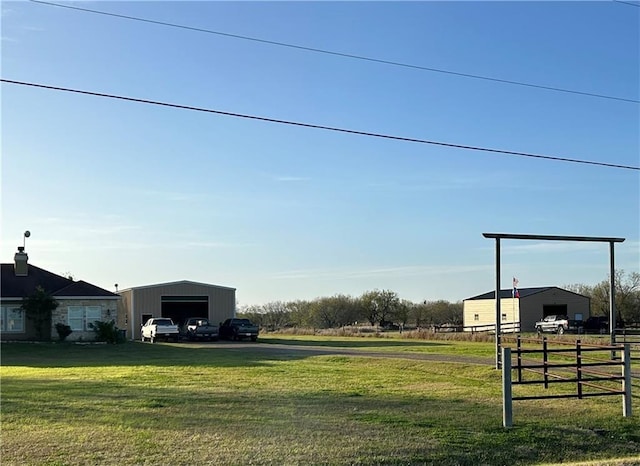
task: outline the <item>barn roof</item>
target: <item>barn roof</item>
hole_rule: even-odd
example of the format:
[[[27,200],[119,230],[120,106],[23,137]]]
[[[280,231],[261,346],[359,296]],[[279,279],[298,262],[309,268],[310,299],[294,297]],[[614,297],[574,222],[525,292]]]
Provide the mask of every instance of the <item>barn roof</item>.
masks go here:
[[[557,287],[553,286],[547,286],[545,287],[517,288],[521,299],[533,295],[553,289],[557,289],[580,296],[587,297],[577,293]],[[468,300],[478,300],[495,299],[495,290],[493,290],[488,292],[475,296],[465,299]],[[500,289],[500,299],[512,298],[513,288],[507,289]]]
[[[135,290],[139,290],[152,288],[172,286],[181,285],[194,285],[206,287],[211,288],[217,288],[222,289],[231,290],[235,291],[237,289],[231,287],[219,285],[205,283],[192,281],[188,280],[181,280],[179,281],[167,282],[148,285],[137,286],[119,290],[120,293],[127,291]]]

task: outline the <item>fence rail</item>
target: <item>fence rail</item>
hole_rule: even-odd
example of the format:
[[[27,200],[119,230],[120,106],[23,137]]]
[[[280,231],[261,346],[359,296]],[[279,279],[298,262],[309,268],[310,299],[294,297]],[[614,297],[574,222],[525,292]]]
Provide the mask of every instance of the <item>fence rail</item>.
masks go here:
[[[464,326],[463,331],[474,333],[488,333],[495,334],[496,324],[485,324],[481,325]],[[507,323],[503,323],[500,325],[502,333],[520,333],[520,322],[509,322]]]
[[[629,344],[631,351],[631,360],[640,360],[640,328],[636,327],[630,328],[626,328],[615,329],[615,336],[616,342],[623,344]]]
[[[543,399],[574,398],[581,399],[591,397],[621,395],[623,399],[623,417],[631,416],[631,369],[630,344],[610,345],[586,345],[577,340],[572,347],[561,346],[563,342],[554,342],[555,347],[551,348],[546,337],[541,340],[526,339],[519,336],[516,339],[516,347],[514,351],[509,347],[502,347],[503,411],[503,427],[513,426],[512,401]],[[568,384],[575,384],[576,391],[571,393],[513,396],[513,385],[541,385],[547,390],[550,384]],[[593,382],[621,383],[621,389],[600,385]],[[592,368],[608,368],[619,369],[619,373],[601,372]],[[541,348],[523,348],[522,343],[541,344]],[[622,355],[621,360],[608,359],[617,352]],[[607,359],[595,358],[598,353],[606,353]],[[524,373],[538,376],[533,379],[525,379]],[[515,381],[512,376],[512,371],[516,371]],[[511,359],[515,352],[515,365]],[[585,391],[586,387],[591,391]]]

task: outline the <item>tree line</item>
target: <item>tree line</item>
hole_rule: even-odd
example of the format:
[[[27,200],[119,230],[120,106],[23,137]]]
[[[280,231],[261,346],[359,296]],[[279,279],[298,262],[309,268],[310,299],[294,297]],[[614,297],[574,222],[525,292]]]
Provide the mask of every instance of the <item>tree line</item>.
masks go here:
[[[291,327],[325,329],[356,325],[367,325],[384,327],[397,326],[428,328],[446,325],[459,326],[463,325],[463,305],[461,301],[453,303],[445,300],[427,301],[417,303],[399,298],[398,294],[390,290],[373,290],[356,297],[348,295],[339,294],[329,297],[321,297],[313,300],[275,301],[260,305],[245,306],[238,310],[239,316],[248,318],[265,329],[274,330]],[[615,287],[615,299],[618,319],[628,323],[640,323],[640,273],[634,272],[628,274],[621,270],[617,270],[614,277]],[[595,285],[578,284],[564,285],[565,289],[590,297],[591,316],[607,316],[609,312],[609,278]]]
[[[390,290],[373,290],[356,297],[340,294],[329,297],[321,297],[313,300],[279,301],[243,307],[237,312],[241,316],[250,319],[264,328],[274,330],[291,327],[315,328],[319,329],[336,328],[360,324],[383,327],[402,326],[429,327],[447,324],[458,326],[462,324],[463,307],[461,302],[453,303],[443,300],[416,303],[399,298],[398,294]]]
[[[623,270],[616,270],[614,276],[614,295],[618,321],[619,320],[626,323],[640,323],[640,273],[634,272],[628,274]],[[610,279],[608,278],[595,285],[576,284],[566,285],[565,289],[590,297],[591,316],[608,316],[610,304]]]

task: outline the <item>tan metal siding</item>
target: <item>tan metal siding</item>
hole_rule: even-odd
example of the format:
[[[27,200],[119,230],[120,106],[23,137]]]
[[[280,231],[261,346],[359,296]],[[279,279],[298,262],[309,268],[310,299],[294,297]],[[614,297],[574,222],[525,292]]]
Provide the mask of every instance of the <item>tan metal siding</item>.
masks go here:
[[[120,293],[122,297],[126,293],[130,293],[131,297],[126,299],[129,318],[133,325],[132,337],[138,339],[140,335],[141,319],[142,314],[149,314],[156,318],[161,316],[163,296],[208,296],[208,318],[213,322],[217,323],[234,316],[236,302],[235,289],[231,288],[188,282],[178,282],[137,288]]]
[[[495,299],[488,299],[486,300],[465,300],[463,303],[463,324],[466,331],[471,331],[473,326],[495,325]],[[506,298],[502,298],[500,302],[501,308],[501,314],[506,314],[506,320],[501,318],[501,324],[511,324],[519,320],[520,304],[518,299]],[[476,313],[478,316],[478,320],[475,320]]]
[[[118,303],[118,317],[117,326],[122,329],[126,329],[127,338],[131,338],[135,333],[130,311],[131,307],[132,290],[127,290],[120,293],[121,298]]]

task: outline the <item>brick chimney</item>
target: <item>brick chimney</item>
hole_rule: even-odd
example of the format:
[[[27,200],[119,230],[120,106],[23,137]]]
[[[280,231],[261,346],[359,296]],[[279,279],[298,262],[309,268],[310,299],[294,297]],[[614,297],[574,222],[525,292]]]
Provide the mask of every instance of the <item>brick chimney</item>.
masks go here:
[[[22,247],[18,247],[18,252],[15,254],[14,259],[15,263],[14,264],[15,276],[28,276],[28,255],[24,251],[24,246]]]

